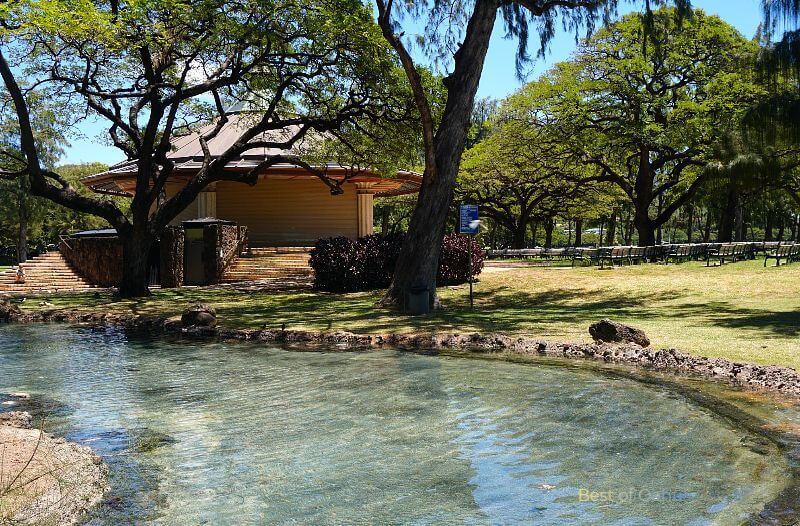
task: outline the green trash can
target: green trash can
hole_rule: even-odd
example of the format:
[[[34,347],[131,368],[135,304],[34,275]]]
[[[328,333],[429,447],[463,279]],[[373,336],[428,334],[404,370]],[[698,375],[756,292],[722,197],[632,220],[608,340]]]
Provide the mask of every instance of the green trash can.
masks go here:
[[[406,311],[413,316],[420,315],[430,314],[430,292],[429,288],[423,285],[416,285],[411,287],[407,294],[406,303]]]

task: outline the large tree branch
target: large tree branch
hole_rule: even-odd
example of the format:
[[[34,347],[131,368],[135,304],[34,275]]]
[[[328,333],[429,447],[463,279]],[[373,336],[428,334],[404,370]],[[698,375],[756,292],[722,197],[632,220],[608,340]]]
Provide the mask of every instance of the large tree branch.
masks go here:
[[[420,113],[420,118],[423,134],[423,141],[425,153],[425,170],[426,178],[435,179],[437,172],[435,160],[435,125],[431,109],[421,76],[414,63],[413,59],[401,40],[402,36],[395,34],[391,18],[393,5],[393,0],[376,0],[378,11],[378,23],[385,38],[397,53],[410,84],[417,108]]]
[[[27,173],[30,179],[32,192],[36,195],[47,198],[58,204],[83,212],[99,216],[107,220],[119,231],[128,227],[128,222],[124,214],[111,202],[86,197],[79,194],[60,177],[54,173],[43,169],[40,158],[30,118],[30,112],[23,94],[2,50],[0,48],[0,73],[15,107],[20,135],[20,141],[27,165]],[[48,176],[60,183],[58,188],[47,181]]]

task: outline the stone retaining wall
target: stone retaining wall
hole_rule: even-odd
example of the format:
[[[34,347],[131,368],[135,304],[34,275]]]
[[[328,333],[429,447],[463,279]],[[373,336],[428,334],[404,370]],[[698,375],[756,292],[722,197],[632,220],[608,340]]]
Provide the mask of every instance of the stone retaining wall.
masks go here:
[[[184,228],[171,226],[165,229],[161,236],[160,243],[160,276],[161,286],[165,288],[175,288],[183,286],[184,274]]]
[[[204,226],[203,233],[205,275],[207,284],[216,284],[221,283],[226,270],[239,256],[236,247],[243,243],[246,247],[247,230],[245,226],[218,224],[213,224]]]
[[[114,287],[120,284],[122,273],[121,263],[123,250],[121,241],[116,237],[75,237],[61,242],[59,246],[60,252],[77,273],[91,284],[102,287]]]

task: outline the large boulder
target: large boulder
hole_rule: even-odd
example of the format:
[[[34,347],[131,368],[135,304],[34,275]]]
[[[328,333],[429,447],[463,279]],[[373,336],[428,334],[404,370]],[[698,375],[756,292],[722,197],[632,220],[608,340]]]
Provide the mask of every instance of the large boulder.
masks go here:
[[[22,315],[21,311],[17,305],[12,303],[7,300],[0,300],[0,322],[7,322],[13,321],[17,319]]]
[[[642,347],[648,347],[650,344],[650,340],[642,330],[629,326],[615,322],[609,319],[604,319],[590,325],[589,332],[595,341],[611,343],[613,342],[634,343]]]
[[[181,317],[181,322],[184,327],[215,327],[217,322],[215,309],[209,305],[200,303],[191,306],[185,311]]]

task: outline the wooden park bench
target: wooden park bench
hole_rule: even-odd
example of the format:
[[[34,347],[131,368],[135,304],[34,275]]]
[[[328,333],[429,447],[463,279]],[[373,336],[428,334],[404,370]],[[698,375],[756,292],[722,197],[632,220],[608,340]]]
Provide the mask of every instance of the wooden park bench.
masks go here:
[[[665,257],[665,262],[668,263],[672,261],[676,263],[680,263],[691,260],[694,256],[693,245],[682,244],[674,246],[668,253],[666,259]]]
[[[640,247],[630,247],[629,250],[628,257],[630,264],[638,264],[643,262],[647,260],[647,247]]]
[[[544,248],[542,257],[549,260],[559,260],[564,259],[564,249],[554,248]]]
[[[606,262],[608,262],[610,266],[614,266],[618,263],[621,267],[628,260],[630,252],[630,247],[623,247],[617,246],[615,247],[602,247],[598,249],[598,255],[597,259],[601,268],[604,268]]]
[[[520,249],[518,257],[523,258],[521,259],[537,258],[542,256],[542,249],[536,248],[531,248],[529,249]]]
[[[573,254],[572,253],[571,261],[573,268],[577,262],[581,263],[588,262],[591,264],[599,264],[599,249],[593,248],[577,248]]]
[[[652,262],[665,261],[670,247],[666,245],[659,245],[655,246],[651,246],[645,247],[645,259]]]
[[[743,248],[739,248],[734,244],[722,244],[717,248],[712,248],[707,250],[706,259],[707,266],[709,266],[712,259],[717,261],[719,266],[731,261],[736,261],[737,252],[743,252]]]
[[[800,245],[796,244],[788,244],[786,245],[779,245],[772,251],[765,253],[764,266],[766,268],[768,259],[776,259],[776,266],[781,266],[781,260],[785,260],[788,264],[800,258]]]

